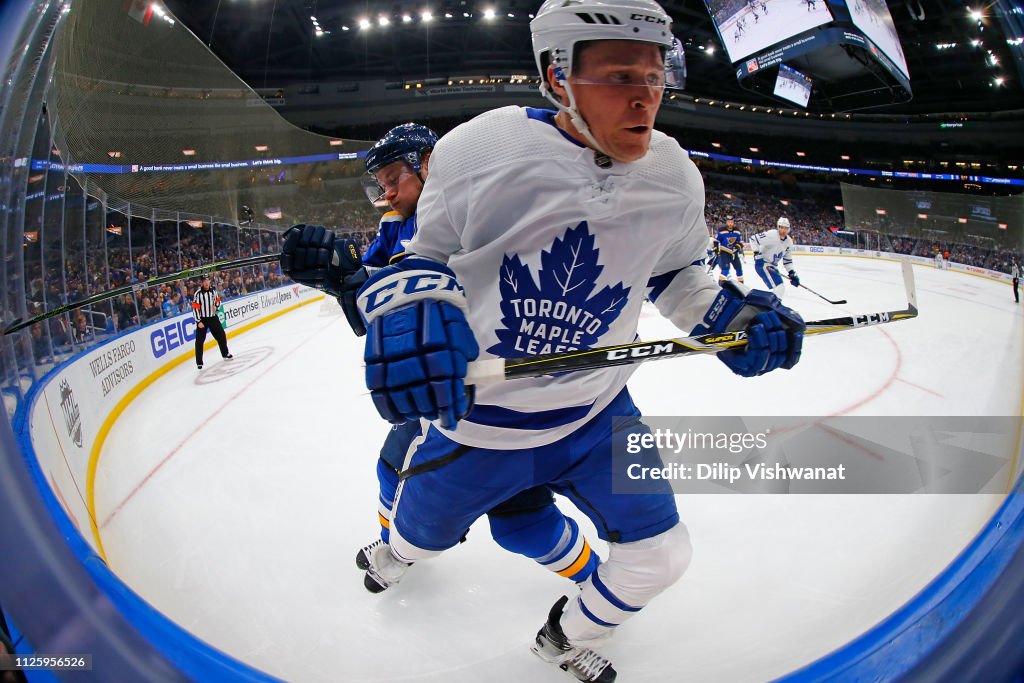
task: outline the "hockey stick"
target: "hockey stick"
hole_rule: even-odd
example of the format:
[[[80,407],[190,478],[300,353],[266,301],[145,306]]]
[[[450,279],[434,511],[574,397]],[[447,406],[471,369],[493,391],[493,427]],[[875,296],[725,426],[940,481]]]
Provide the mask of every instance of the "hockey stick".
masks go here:
[[[795,286],[802,288],[824,300],[828,303],[835,305],[846,304],[847,300],[846,299],[836,300],[831,300],[803,284]],[[767,268],[771,268],[774,272],[778,273],[780,277],[782,277],[781,272],[775,266],[766,266]]]
[[[37,323],[77,309],[94,304],[125,294],[141,291],[153,286],[182,279],[279,260],[281,254],[266,254],[212,263],[149,279],[143,282],[125,285],[52,309],[26,320],[16,319],[5,328],[3,334],[7,335]]]
[[[809,288],[802,284],[800,284],[799,287],[804,289],[831,304],[838,305],[847,303],[847,299],[835,300],[831,300],[817,292]]]
[[[506,380],[630,364],[670,357],[719,352],[726,349],[742,347],[747,344],[746,332],[738,331],[645,342],[639,342],[593,349],[524,357],[475,361],[470,364],[466,383],[487,384]],[[908,261],[901,265],[908,304],[906,309],[857,315],[809,322],[806,327],[805,336],[825,334],[910,319],[918,315],[916,291],[912,266]]]

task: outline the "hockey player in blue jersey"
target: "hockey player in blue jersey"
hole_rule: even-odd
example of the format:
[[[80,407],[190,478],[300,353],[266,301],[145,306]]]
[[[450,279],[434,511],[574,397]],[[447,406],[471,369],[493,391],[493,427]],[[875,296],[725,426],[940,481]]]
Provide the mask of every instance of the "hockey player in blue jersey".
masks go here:
[[[555,602],[535,639],[533,652],[581,680],[607,683],[617,676],[610,662],[595,649],[624,622],[677,580],[689,565],[692,548],[667,481],[653,480],[646,494],[613,493],[612,416],[626,416],[616,434],[624,439],[649,433],[625,386],[635,365],[470,386],[465,381],[470,361],[633,342],[643,302],[648,299],[679,328],[696,334],[744,329],[749,345],[717,355],[733,372],[749,377],[792,366],[799,360],[804,324],[800,317],[766,292],[747,290],[731,280],[720,287],[706,276],[703,263],[707,241],[703,183],[698,170],[676,141],[652,128],[666,87],[681,74],[666,72],[666,53],[677,48],[670,30],[671,19],[654,0],[546,0],[531,23],[534,52],[546,96],[558,111],[505,107],[481,115],[449,132],[435,147],[418,213],[419,226],[405,259],[372,275],[357,298],[368,329],[365,357],[367,384],[380,415],[395,423],[422,417],[432,422],[406,465],[393,512],[389,545],[373,549],[367,574],[382,585],[397,585],[410,566],[458,544],[463,530],[500,500],[543,483],[568,497],[592,520],[611,553],[578,591]],[[644,467],[663,466],[654,448],[630,456]]]
[[[392,207],[381,219],[377,236],[367,249],[359,269],[352,242],[339,238],[321,226],[295,225],[283,235],[282,270],[294,280],[337,296],[355,333],[360,336],[366,333],[355,306],[354,294],[369,273],[403,257],[406,246],[416,231],[416,208],[429,168],[430,154],[437,140],[437,134],[423,125],[409,123],[394,128],[370,149],[365,160],[370,182],[364,183],[371,201],[385,200]],[[539,486],[518,493],[497,505],[487,513],[493,539],[506,550],[529,557],[548,570],[576,582],[585,581],[599,564],[599,560],[576,521],[562,514],[555,504],[551,490],[545,486]],[[380,451],[377,467],[379,485],[378,518],[381,528],[379,537],[357,552],[356,565],[364,571],[369,567],[368,557],[374,548],[388,543],[390,521],[401,470],[410,446],[420,432],[419,420],[393,425]],[[367,582],[367,588],[375,592],[383,589],[378,583]]]
[[[725,227],[719,229],[715,238],[718,245],[718,263],[720,270],[720,282],[729,279],[731,265],[735,268],[737,281],[743,283],[743,236],[735,227],[735,223],[732,216],[728,216]]]

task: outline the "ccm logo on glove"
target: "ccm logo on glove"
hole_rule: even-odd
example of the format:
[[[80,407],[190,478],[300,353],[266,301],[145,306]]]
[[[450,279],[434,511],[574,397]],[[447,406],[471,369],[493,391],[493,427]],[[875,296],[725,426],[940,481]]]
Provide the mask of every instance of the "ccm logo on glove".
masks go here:
[[[368,320],[394,306],[389,306],[397,295],[403,305],[422,298],[428,298],[448,301],[465,310],[465,302],[462,288],[455,278],[442,273],[425,273],[421,271],[409,273],[398,272],[382,279],[360,294],[360,307],[364,315]]]

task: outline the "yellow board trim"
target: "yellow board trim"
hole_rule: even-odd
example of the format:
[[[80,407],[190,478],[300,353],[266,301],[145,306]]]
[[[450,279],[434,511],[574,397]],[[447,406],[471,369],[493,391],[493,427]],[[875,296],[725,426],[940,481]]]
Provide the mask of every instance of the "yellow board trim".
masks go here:
[[[166,363],[143,379],[119,400],[100,427],[90,453],[87,471],[86,492],[86,504],[92,534],[100,557],[108,564],[99,531],[95,506],[95,479],[102,447],[115,421],[139,394],[168,372],[193,357],[191,353],[183,353],[178,357]],[[231,331],[231,336],[236,336],[308,304],[320,301],[325,297],[321,296],[294,305],[253,321]],[[204,345],[204,349],[212,349],[216,344],[215,339]]]

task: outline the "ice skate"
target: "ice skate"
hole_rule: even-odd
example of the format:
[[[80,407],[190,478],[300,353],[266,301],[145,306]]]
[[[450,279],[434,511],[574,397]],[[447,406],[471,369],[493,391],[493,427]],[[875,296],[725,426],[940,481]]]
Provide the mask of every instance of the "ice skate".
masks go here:
[[[370,566],[370,558],[375,549],[379,546],[384,545],[384,541],[379,538],[360,549],[357,553],[355,561],[357,568],[364,571],[368,570]]]
[[[579,680],[594,683],[612,683],[616,678],[616,673],[608,660],[592,650],[572,645],[565,636],[559,624],[563,609],[569,598],[563,595],[551,609],[547,621],[537,634],[532,651],[545,661],[556,665]]]
[[[373,593],[380,593],[401,580],[411,563],[404,562],[395,557],[388,546],[382,542],[373,548],[367,557],[369,561],[364,578],[364,588]]]

